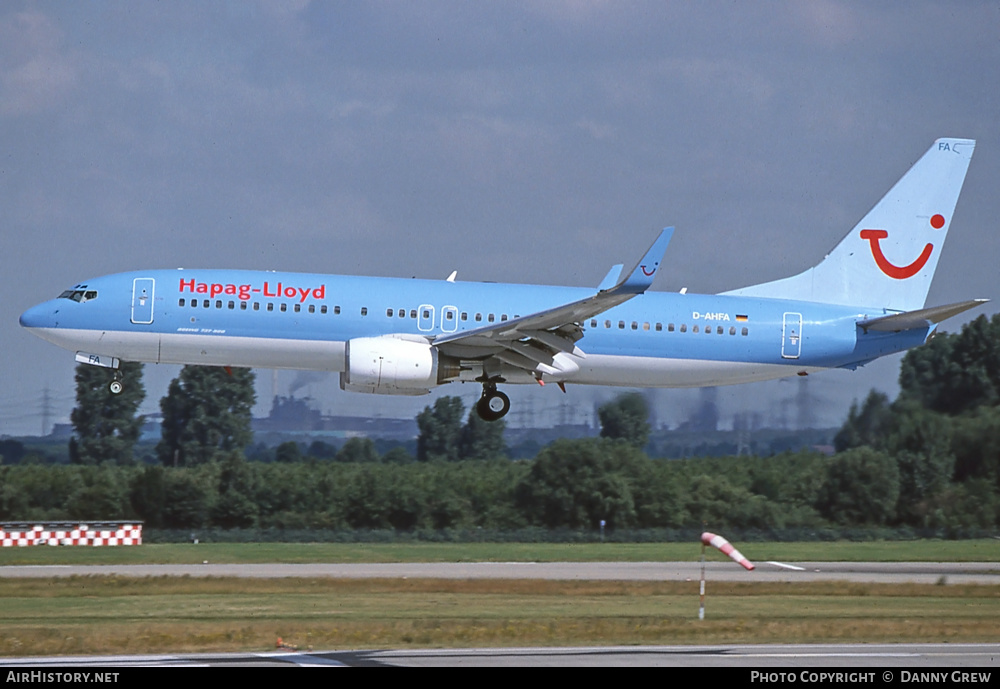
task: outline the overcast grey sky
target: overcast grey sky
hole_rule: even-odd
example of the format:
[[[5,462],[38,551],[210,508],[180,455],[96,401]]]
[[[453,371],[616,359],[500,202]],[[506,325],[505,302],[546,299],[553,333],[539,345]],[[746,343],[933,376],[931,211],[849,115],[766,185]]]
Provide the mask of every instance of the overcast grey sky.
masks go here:
[[[445,2],[28,2],[8,0],[0,5],[0,249],[2,258],[0,435],[40,431],[42,390],[49,387],[56,420],[66,420],[73,403],[73,355],[21,331],[19,312],[90,276],[147,267],[223,267],[442,278],[457,268],[460,279],[596,286],[611,263],[633,261],[665,224],[678,227],[655,289],[717,292],[790,274],[817,262],[939,136],[970,137],[979,141],[928,303],[937,304],[977,297],[998,298],[997,181],[1000,177],[1000,4],[993,2],[626,2],[621,1]],[[336,376],[326,376],[307,388],[330,409],[412,416],[429,401],[335,394]],[[899,357],[855,373],[829,372],[812,377],[845,405],[874,385],[892,391]],[[776,404],[787,388],[772,384],[720,396],[722,406]],[[147,367],[148,411],[154,411],[177,367]],[[549,388],[524,390],[541,405],[565,402]],[[947,329],[1000,307],[996,301],[945,324]],[[442,391],[474,398],[474,386],[445,386]],[[260,392],[269,405],[271,374],[262,371]],[[284,395],[295,374],[283,373],[277,390]],[[675,407],[694,397],[663,397]]]

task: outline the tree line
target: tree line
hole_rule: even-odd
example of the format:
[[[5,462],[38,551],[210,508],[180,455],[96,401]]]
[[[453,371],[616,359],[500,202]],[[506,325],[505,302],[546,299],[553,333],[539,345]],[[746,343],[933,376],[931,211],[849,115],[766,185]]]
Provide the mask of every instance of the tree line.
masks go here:
[[[0,519],[143,519],[152,528],[385,529],[470,529],[513,530],[525,528],[596,530],[603,519],[610,529],[701,528],[774,530],[907,526],[949,534],[990,529],[996,525],[996,495],[983,480],[948,483],[928,498],[907,499],[906,492],[915,475],[883,452],[869,447],[853,448],[831,457],[809,452],[786,453],[770,457],[655,460],[622,439],[596,438],[555,441],[531,461],[474,460],[389,463],[321,461],[311,457],[291,463],[248,461],[236,450],[213,462],[177,468],[159,465],[0,465]]]
[[[253,405],[251,372],[185,368],[162,402],[164,428],[156,465],[135,463],[126,450],[134,429],[130,424],[102,426],[94,405],[105,404],[109,414],[126,400],[89,399],[89,393],[103,387],[79,371],[74,466],[0,464],[0,519],[86,519],[139,518],[157,528],[392,529],[397,531],[455,529],[514,530],[528,528],[595,530],[603,520],[610,529],[671,529],[698,528],[819,531],[832,528],[888,528],[924,530],[949,536],[995,530],[1000,516],[1000,316],[971,322],[957,334],[941,334],[904,357],[900,375],[901,392],[895,402],[876,392],[852,406],[835,440],[837,453],[787,452],[765,457],[723,457],[674,460],[651,459],[644,451],[649,437],[648,410],[641,394],[625,394],[599,410],[603,437],[553,442],[528,461],[509,461],[504,457],[502,424],[484,424],[455,397],[442,397],[421,412],[416,457],[398,447],[380,455],[371,440],[355,438],[323,458],[293,443],[278,448],[275,462],[246,461],[245,449],[250,437],[235,428]],[[129,377],[133,390],[140,372]]]

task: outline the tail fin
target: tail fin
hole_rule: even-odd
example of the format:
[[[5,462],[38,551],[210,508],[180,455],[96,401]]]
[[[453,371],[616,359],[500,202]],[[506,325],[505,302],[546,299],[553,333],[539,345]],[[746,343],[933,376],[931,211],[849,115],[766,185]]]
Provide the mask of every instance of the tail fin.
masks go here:
[[[944,138],[936,141],[931,147],[826,258],[813,268],[792,277],[726,292],[731,295],[783,298],[845,305],[876,306],[896,311],[909,311],[923,308],[975,146],[974,140]]]

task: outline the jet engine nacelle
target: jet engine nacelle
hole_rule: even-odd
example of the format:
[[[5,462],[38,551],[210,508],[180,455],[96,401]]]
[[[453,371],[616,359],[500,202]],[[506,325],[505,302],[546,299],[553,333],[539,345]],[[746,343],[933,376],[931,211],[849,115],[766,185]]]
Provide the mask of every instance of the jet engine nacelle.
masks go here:
[[[429,393],[432,388],[458,376],[457,363],[442,355],[424,340],[415,341],[393,337],[375,337],[371,338],[357,338],[347,341],[345,348],[345,371],[341,373],[340,388],[347,391],[394,395],[420,395]]]

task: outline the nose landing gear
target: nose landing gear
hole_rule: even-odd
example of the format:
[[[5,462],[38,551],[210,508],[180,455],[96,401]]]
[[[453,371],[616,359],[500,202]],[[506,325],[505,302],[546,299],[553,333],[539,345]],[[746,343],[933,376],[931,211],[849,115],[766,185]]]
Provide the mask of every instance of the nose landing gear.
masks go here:
[[[476,410],[481,419],[490,422],[497,421],[508,413],[510,406],[510,401],[508,396],[496,388],[496,381],[491,380],[483,382],[483,394],[476,406]]]
[[[114,373],[114,378],[109,385],[109,390],[112,394],[116,395],[120,394],[123,390],[123,385],[122,381],[123,375],[120,370],[116,369]]]

